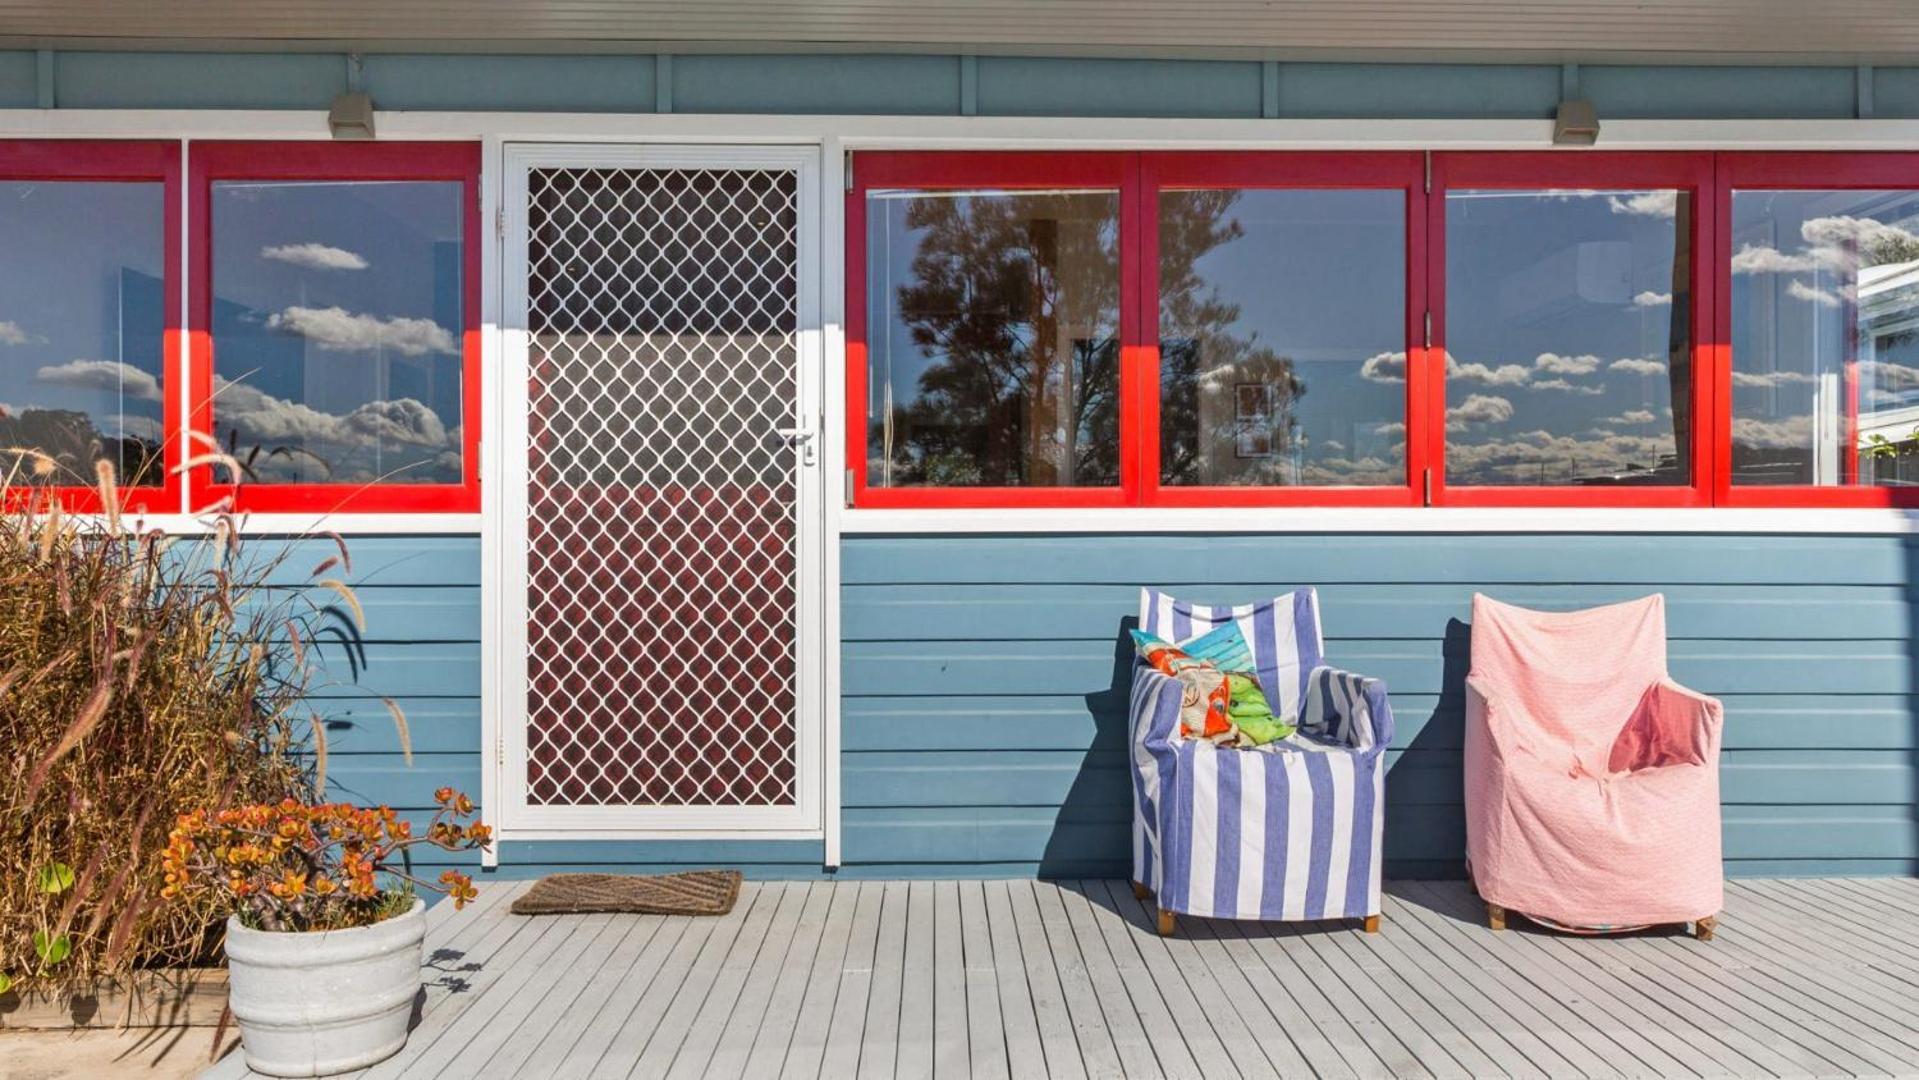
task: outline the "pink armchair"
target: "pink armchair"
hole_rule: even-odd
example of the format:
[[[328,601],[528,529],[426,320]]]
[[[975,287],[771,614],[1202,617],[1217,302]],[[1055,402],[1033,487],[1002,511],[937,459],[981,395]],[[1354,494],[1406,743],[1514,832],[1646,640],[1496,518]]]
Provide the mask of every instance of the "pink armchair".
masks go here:
[[[1507,910],[1571,928],[1604,929],[1691,921],[1699,938],[1709,940],[1723,900],[1718,760],[1723,720],[1721,704],[1676,684],[1667,673],[1664,596],[1572,612],[1535,612],[1474,596],[1464,752],[1468,869],[1494,929],[1503,928]]]

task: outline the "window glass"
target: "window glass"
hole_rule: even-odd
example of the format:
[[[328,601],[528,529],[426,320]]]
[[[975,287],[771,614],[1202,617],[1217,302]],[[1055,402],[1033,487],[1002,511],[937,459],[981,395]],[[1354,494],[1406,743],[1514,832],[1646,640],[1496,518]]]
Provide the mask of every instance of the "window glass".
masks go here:
[[[1159,263],[1161,482],[1165,485],[1388,485],[1405,483],[1405,195],[1398,190],[1210,190],[1169,190],[1160,194]]]
[[[219,182],[212,188],[212,327],[215,345],[214,434],[250,474],[250,482],[452,484],[462,481],[462,340],[464,329],[463,185],[456,182],[328,182]]]
[[[0,181],[0,364],[0,449],[37,452],[37,481],[65,486],[94,486],[96,461],[111,462],[122,485],[157,486],[164,484],[162,388],[165,382],[164,189],[158,182]],[[12,454],[0,466],[12,467]]]
[[[870,193],[867,206],[868,396],[868,483],[873,486],[1113,486],[1119,483],[1119,193],[1110,190],[976,191],[881,191]]]
[[[1690,482],[1691,400],[1690,267],[1693,207],[1687,193],[1671,190],[1460,190],[1446,196],[1446,475],[1450,484],[1543,486],[1680,485]]]
[[[1853,191],[1737,191],[1733,196],[1731,279],[1732,349],[1732,482],[1747,485],[1909,485],[1919,480],[1919,234],[1919,192]]]

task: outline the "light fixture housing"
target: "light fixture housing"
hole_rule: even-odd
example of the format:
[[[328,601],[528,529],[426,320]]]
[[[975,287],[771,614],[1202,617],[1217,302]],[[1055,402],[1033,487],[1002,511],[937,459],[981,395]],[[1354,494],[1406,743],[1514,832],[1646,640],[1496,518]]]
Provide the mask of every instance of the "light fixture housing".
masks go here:
[[[1595,144],[1599,135],[1600,124],[1593,106],[1590,102],[1582,100],[1568,100],[1560,102],[1555,115],[1552,141],[1555,146],[1589,147]]]
[[[363,92],[345,92],[333,98],[328,115],[328,125],[333,138],[344,140],[370,140],[375,138],[374,121],[374,104],[370,96]]]

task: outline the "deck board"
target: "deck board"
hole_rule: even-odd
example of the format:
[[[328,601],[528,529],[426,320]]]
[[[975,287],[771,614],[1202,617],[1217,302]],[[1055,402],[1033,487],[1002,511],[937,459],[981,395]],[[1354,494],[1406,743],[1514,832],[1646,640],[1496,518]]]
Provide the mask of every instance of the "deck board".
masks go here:
[[[493,885],[465,910],[429,912],[425,993],[418,1023],[402,1054],[358,1075],[370,1078],[736,1077],[877,1078],[1298,1077],[1357,1078],[1919,1076],[1919,879],[1731,881],[1718,939],[1704,944],[1672,930],[1593,940],[1546,933],[1520,921],[1504,934],[1485,929],[1478,901],[1458,882],[1391,882],[1382,933],[1368,936],[1349,923],[1254,924],[1182,918],[1178,936],[1163,940],[1124,881],[748,882],[731,914],[715,918],[598,915],[521,918],[508,910],[523,885]],[[251,1076],[235,1054],[203,1074],[217,1080]]]

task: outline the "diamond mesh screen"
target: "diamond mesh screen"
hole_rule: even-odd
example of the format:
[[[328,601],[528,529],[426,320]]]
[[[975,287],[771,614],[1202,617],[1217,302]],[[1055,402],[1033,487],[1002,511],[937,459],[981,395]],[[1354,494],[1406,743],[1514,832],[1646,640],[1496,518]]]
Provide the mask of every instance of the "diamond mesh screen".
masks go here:
[[[797,177],[790,171],[734,169],[553,168],[529,174],[530,446],[528,504],[528,800],[532,805],[792,806],[796,799],[796,489],[793,454],[776,431],[793,423],[796,395]]]

